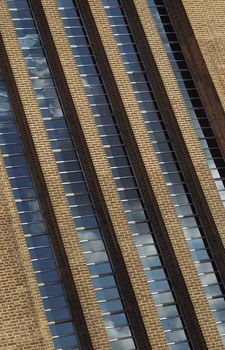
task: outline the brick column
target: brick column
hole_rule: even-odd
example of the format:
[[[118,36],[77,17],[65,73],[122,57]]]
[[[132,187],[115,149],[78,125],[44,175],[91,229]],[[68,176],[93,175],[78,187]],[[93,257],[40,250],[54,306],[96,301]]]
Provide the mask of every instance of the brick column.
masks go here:
[[[225,157],[225,141],[224,137],[225,127],[225,87],[224,83],[225,75],[225,47],[224,43],[225,27],[225,4],[223,0],[212,1],[208,0],[193,1],[189,0],[178,0],[172,1],[168,0],[164,0],[166,6],[173,23],[178,38],[191,72],[209,120],[223,154]]]
[[[0,260],[0,269],[1,273],[0,286],[0,313],[1,317],[0,332],[0,340],[2,349],[47,350],[53,350],[54,348],[44,310],[29,255],[12,193],[10,186],[2,157],[0,154],[0,245],[1,249]]]
[[[1,8],[0,15],[1,46],[0,55],[1,62],[3,66],[3,71],[8,71],[6,82],[24,144],[32,171],[35,183],[37,187],[40,200],[45,209],[45,216],[49,230],[52,235],[55,253],[58,258],[59,265],[74,319],[76,324],[79,340],[83,349],[88,349],[105,350],[110,348],[107,336],[92,284],[73,221],[72,217],[64,192],[59,174],[40,112],[23,57],[5,0],[1,0],[0,3]]]
[[[153,216],[153,222],[157,236],[158,242],[161,248],[173,285],[176,286],[176,293],[182,309],[185,320],[196,348],[204,348],[217,349],[223,345],[220,338],[200,282],[193,262],[164,180],[155,154],[146,129],[136,100],[125,70],[102,4],[99,0],[91,0],[87,1],[76,0],[81,11],[91,43],[111,101],[129,153],[133,162],[133,166],[146,203],[149,210]],[[207,327],[211,328],[210,335]],[[206,325],[205,318],[206,316],[208,320]],[[213,187],[215,184],[211,181]]]
[[[41,0],[43,9],[34,1],[30,1],[37,22],[41,31],[47,54],[65,111],[76,146],[78,150],[88,183],[99,214],[99,219],[105,230],[105,240],[114,265],[117,279],[122,292],[124,301],[137,344],[140,349],[150,348],[155,349],[168,349],[167,345],[151,295],[148,287],[146,278],[131,234],[114,182],[112,175],[92,114],[72,53],[59,13],[54,1]]]
[[[198,213],[203,227],[218,267],[223,282],[225,285],[225,269],[224,271],[225,257],[224,249],[225,243],[224,228],[225,212],[220,198],[194,128],[180,92],[174,75],[165,51],[151,15],[150,16],[149,8],[145,0],[136,0],[129,4],[124,1],[126,11],[138,44],[142,39],[142,45],[138,45],[143,62],[150,80],[160,108],[169,135],[173,143],[177,157],[186,180],[189,185],[189,189],[195,204],[198,209]],[[133,18],[138,18],[135,22]]]

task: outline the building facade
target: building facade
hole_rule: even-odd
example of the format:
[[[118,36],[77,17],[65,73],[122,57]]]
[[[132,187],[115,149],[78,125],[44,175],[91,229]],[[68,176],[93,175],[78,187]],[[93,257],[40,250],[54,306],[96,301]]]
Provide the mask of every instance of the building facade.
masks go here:
[[[221,0],[76,0],[0,0],[0,213],[1,271],[0,294],[1,311],[0,344],[2,349],[113,350],[222,350],[225,343],[225,139],[225,91],[224,87],[225,65],[225,3]]]

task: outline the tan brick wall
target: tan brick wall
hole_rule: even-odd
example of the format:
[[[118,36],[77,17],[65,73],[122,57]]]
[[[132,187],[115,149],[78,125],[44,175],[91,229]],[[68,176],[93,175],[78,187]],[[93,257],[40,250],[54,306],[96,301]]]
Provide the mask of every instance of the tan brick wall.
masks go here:
[[[225,122],[224,99],[224,64],[223,60],[224,52],[224,26],[225,22],[224,13],[224,1],[218,1],[214,2],[202,1],[195,2],[178,0],[172,1],[164,0],[176,31],[180,43],[194,80],[209,120],[222,152],[225,156],[225,142],[224,138]]]
[[[168,348],[136,249],[126,220],[88,103],[56,5],[55,0],[42,0],[37,4],[35,0],[30,0],[40,25],[49,26],[51,33],[46,28],[46,37],[44,41],[55,79],[70,126],[72,134],[77,136],[77,146],[86,175],[106,237],[106,243],[111,254],[129,315],[140,349],[152,349],[163,350]],[[88,24],[89,35],[101,66],[101,71],[116,114],[120,116],[118,120],[149,212],[153,218],[153,224],[173,285],[176,286],[177,296],[196,349],[222,349],[223,347],[209,308],[165,183],[155,154],[122,62],[100,0],[77,0]],[[11,77],[8,81],[10,96],[14,98],[13,104],[19,119],[20,130],[26,129],[26,134],[23,138],[29,155],[29,161],[38,186],[50,230],[56,232],[54,237],[55,250],[61,262],[61,269],[65,268],[66,288],[71,288],[69,294],[76,299],[73,309],[77,306],[79,315],[76,320],[83,349],[105,350],[110,348],[93,289],[53,156],[23,58],[10,19],[5,0],[0,0],[0,29],[2,37],[0,59]],[[166,96],[163,110],[167,107],[173,111],[178,128],[171,129],[171,134],[176,140],[181,136],[185,143],[184,151],[190,162],[184,164],[184,171],[196,185],[200,185],[197,195],[201,203],[206,203],[209,223],[220,233],[219,257],[224,257],[222,250],[225,237],[223,229],[224,211],[185,107],[163,48],[147,8],[144,0],[133,0],[140,15],[145,34],[151,44],[154,60],[157,64],[158,91],[161,83]],[[3,332],[6,336],[4,349],[18,349],[17,344],[23,349],[51,349],[51,341],[28,255],[26,251],[27,266],[26,270],[29,280],[33,301],[26,310],[29,324],[37,326],[32,333],[32,342],[29,338],[10,344],[8,338],[10,320],[6,319],[3,326]],[[15,305],[19,315],[21,306],[18,302],[15,293]],[[21,301],[28,302],[22,293]],[[46,16],[41,17],[42,6]],[[0,218],[7,214],[0,211]],[[37,335],[40,341],[33,343]],[[16,276],[12,274],[12,285]],[[21,326],[17,334],[22,333]],[[90,336],[85,336],[88,329]],[[17,266],[14,260],[11,265]],[[4,232],[8,229],[4,225]],[[70,277],[75,285],[71,284]]]
[[[4,166],[2,157],[0,154],[0,174],[1,178],[0,189],[0,245],[1,249],[0,262],[0,269],[1,273],[0,284],[0,315],[1,319],[0,330],[0,349],[9,350],[15,350],[19,349],[30,350],[44,350],[42,349],[50,350],[54,348],[37,285],[34,275],[28,251],[13,197],[10,186]]]
[[[75,65],[71,50],[57,9],[53,6],[55,2],[43,0],[42,4],[60,61],[62,70],[66,80],[64,84],[62,74],[58,80],[55,68],[55,77],[59,90],[61,96],[64,101],[64,105],[68,112],[67,116],[71,126],[76,121],[83,139],[79,142],[79,136],[74,138],[78,148],[85,153],[90,160],[89,165],[81,153],[80,153],[86,174],[87,180],[94,185],[93,198],[98,204],[97,208],[100,215],[100,221],[104,216],[106,221],[105,226],[110,225],[108,232],[105,236],[106,243],[111,254],[112,259],[116,268],[116,275],[120,286],[124,294],[124,300],[131,323],[134,327],[133,330],[140,349],[150,348],[148,339],[145,334],[149,337],[152,348],[157,349],[167,349],[167,346],[151,296],[140,260],[137,254],[134,242],[131,237],[131,233],[117,193],[110,169],[93,119],[91,110],[80,79],[78,70]],[[63,94],[67,87],[72,98],[71,102]],[[53,64],[54,55],[48,49],[48,55]],[[73,116],[71,114],[72,103],[74,103],[75,108],[75,112]],[[75,127],[71,127],[71,131],[76,135]],[[38,9],[34,6],[37,20]],[[123,265],[119,266],[118,261],[121,260]],[[134,293],[132,305],[132,298],[131,293]],[[46,49],[52,45],[48,43]],[[126,272],[127,280],[124,278]],[[93,179],[90,178],[93,173]],[[122,261],[120,256],[122,252]],[[143,321],[143,327],[140,326]],[[55,57],[55,65],[57,60]],[[138,314],[139,309],[140,317]]]
[[[153,20],[147,11],[148,7],[145,1],[137,1],[136,4],[142,22],[143,28],[150,44],[142,45],[146,48],[142,52],[143,59],[147,70],[152,79],[154,89],[159,102],[168,131],[175,146],[176,153],[187,182],[191,184],[189,188],[199,213],[204,230],[207,236],[223,280],[225,283],[224,266],[225,259],[224,248],[224,224],[223,226],[224,209],[215,186],[196,135],[189,118],[188,113],[184,104],[178,88],[158,34],[154,27]],[[172,2],[168,3],[172,8]],[[148,58],[153,56],[152,61]],[[142,37],[146,35],[142,32]],[[207,104],[211,105],[209,100]],[[168,101],[166,96],[169,97]],[[175,9],[174,2],[173,7]]]
[[[210,0],[205,1],[201,0],[196,2],[189,0],[182,0],[183,5],[191,25],[195,37],[199,46],[212,80],[215,85],[223,106],[224,107],[224,102],[225,86],[224,82],[225,78],[225,58],[224,60],[225,52],[224,38],[225,32],[225,4],[223,0],[219,0],[211,2]]]
[[[114,105],[114,109],[119,112],[119,106],[124,105],[120,109],[120,118],[118,118],[118,122],[123,130],[123,136],[127,135],[127,147],[131,149],[131,144],[135,144],[136,151],[133,149],[130,153],[136,161],[132,163],[136,168],[135,172],[140,180],[142,172],[142,188],[145,186],[146,191],[154,202],[154,212],[158,219],[158,226],[157,230],[165,235],[159,244],[165,248],[163,252],[173,282],[179,279],[178,270],[182,272],[183,284],[177,285],[177,291],[179,295],[185,295],[185,286],[187,287],[194,310],[193,315],[195,314],[201,329],[199,332],[198,346],[204,348],[204,341],[200,335],[202,331],[208,348],[218,348],[223,347],[205,297],[185,240],[167,189],[151,144],[133,92],[125,71],[102,5],[100,1],[88,0],[90,1],[81,1],[77,0],[84,17],[86,16],[86,28],[89,32],[89,36],[96,54],[107,88],[111,100]],[[177,276],[169,268],[169,260],[174,262],[174,266],[180,267],[176,270]],[[193,330],[194,316],[191,322],[189,317],[189,330],[196,331],[197,325]],[[183,310],[188,320],[187,308],[187,304]],[[98,30],[94,29],[92,15],[96,24]],[[181,97],[178,101],[178,106],[183,105]],[[126,112],[129,123],[125,120],[124,109]],[[177,264],[176,266],[173,254],[173,250],[176,256]],[[214,336],[209,336],[208,326],[212,329],[210,333]],[[187,117],[187,126],[192,125]],[[170,243],[173,249],[167,249],[165,246],[170,247]],[[196,292],[198,289],[198,301],[196,298]],[[208,316],[207,326],[205,320]],[[203,302],[198,302],[200,297]],[[182,297],[178,300],[182,303]],[[142,13],[147,11],[143,8]],[[192,310],[191,303],[188,305]],[[213,186],[215,185],[210,177]],[[175,81],[174,76],[171,81]],[[123,119],[123,121],[119,122],[119,119]],[[145,198],[149,204],[149,199]],[[89,11],[88,5],[92,11]],[[142,2],[138,2],[141,6]]]
[[[153,89],[158,100],[168,132],[173,142],[177,156],[187,182],[190,184],[189,188],[197,208],[206,234],[207,234],[211,248],[217,261],[221,275],[224,281],[224,227],[221,221],[221,215],[224,216],[224,210],[216,189],[193,128],[185,106],[183,102],[172,71],[153,21],[150,15],[146,1],[136,0],[132,4],[123,1],[128,17],[133,29],[137,43],[142,42],[139,46],[140,51],[148,76],[152,83]],[[169,6],[174,7],[174,2],[169,2]],[[140,23],[133,18],[140,18]]]
[[[225,52],[225,44],[224,40],[225,30],[225,2],[222,0],[213,1],[207,0],[206,1],[200,0],[196,2],[189,0],[183,0],[178,2],[177,7],[182,11],[183,6],[190,23],[192,32],[192,37],[186,42],[190,49],[190,42],[196,39],[202,55],[205,64],[209,72],[210,76],[218,94],[224,110],[225,106],[225,58],[224,60]],[[199,79],[203,80],[204,77],[201,74],[200,67],[198,67],[199,71]],[[180,11],[183,19],[185,17]],[[180,6],[180,2],[184,5]],[[193,55],[193,48],[191,52]],[[188,26],[187,22],[184,23]]]
[[[1,8],[0,15],[0,27],[2,38],[8,57],[10,68],[7,73],[12,73],[16,86],[13,91],[13,84],[12,82],[9,91],[10,96],[18,100],[15,91],[19,94],[22,106],[22,108],[16,100],[18,106],[15,112],[19,116],[18,121],[24,127],[30,139],[30,143],[35,148],[35,152],[31,149],[31,154],[36,153],[38,159],[34,160],[37,164],[43,177],[40,181],[44,181],[47,191],[45,195],[52,208],[55,220],[53,224],[60,235],[59,240],[60,244],[56,248],[59,252],[65,251],[65,266],[68,266],[76,288],[72,291],[74,300],[78,295],[78,300],[74,302],[71,306],[73,314],[79,319],[76,313],[83,312],[80,316],[80,320],[84,319],[83,323],[76,322],[77,329],[82,348],[86,350],[92,348],[97,350],[109,348],[108,338],[101,317],[95,294],[76,232],[72,217],[67,202],[50,145],[47,136],[39,109],[26,67],[10,17],[5,1],[1,0],[0,4]],[[81,311],[80,308],[74,310],[76,304],[81,305]],[[88,335],[84,326],[85,321],[89,334]],[[51,214],[45,213],[46,217]]]

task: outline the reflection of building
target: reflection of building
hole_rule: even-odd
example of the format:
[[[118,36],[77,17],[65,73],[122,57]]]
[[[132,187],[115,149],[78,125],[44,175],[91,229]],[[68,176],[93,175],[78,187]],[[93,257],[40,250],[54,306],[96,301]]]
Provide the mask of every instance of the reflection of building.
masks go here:
[[[220,6],[209,5],[208,1],[170,0],[1,0],[0,21],[0,65],[1,69],[0,82],[1,206],[1,308],[2,312],[1,343],[4,349],[157,349],[222,349],[225,338],[224,263],[224,239],[225,163],[222,155],[225,150],[223,132],[225,125],[223,86],[218,71],[223,75],[224,61],[223,33],[225,26],[224,3],[219,0]]]

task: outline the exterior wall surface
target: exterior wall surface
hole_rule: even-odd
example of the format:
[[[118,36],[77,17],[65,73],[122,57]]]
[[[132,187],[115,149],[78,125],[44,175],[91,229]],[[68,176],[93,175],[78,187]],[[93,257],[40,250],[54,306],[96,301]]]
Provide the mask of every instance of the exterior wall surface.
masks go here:
[[[225,174],[220,176],[221,189],[217,184],[209,166],[209,161],[191,119],[189,110],[179,89],[178,80],[150,10],[150,6],[166,8],[218,146],[225,161],[225,1],[154,0],[0,0],[0,69],[8,95],[0,88],[0,300],[1,309],[0,349],[13,350],[136,350],[222,350],[225,345],[225,212],[220,193],[225,188]],[[43,244],[35,257],[26,241],[42,239],[37,221],[33,220],[33,231],[27,233],[17,204],[24,201],[14,194],[23,193],[28,201],[28,187],[22,190],[19,185],[27,180],[8,175],[12,165],[7,160],[12,153],[14,141],[5,141],[15,127],[3,118],[12,112],[20,140],[52,248],[69,317],[64,319],[61,302],[53,283],[53,269],[42,270],[40,281],[34,266],[45,263],[41,251],[47,249]],[[155,130],[148,128],[144,114],[161,116],[165,135],[173,147],[174,159],[184,187],[188,193],[185,200],[192,211],[189,217],[178,213],[179,205],[174,204],[175,188],[181,187],[179,181],[170,184],[167,165],[169,159],[161,158],[154,145],[164,142],[155,140]],[[77,155],[78,167],[84,182],[74,180],[76,190],[70,193],[65,190],[73,182],[60,168],[60,164],[69,170],[71,153],[57,161],[56,154],[66,142],[73,145]],[[151,92],[153,101],[150,110],[142,108],[133,85],[142,83]],[[99,89],[105,92],[112,112],[100,112],[94,94]],[[118,43],[117,37],[126,35],[113,27],[122,25],[121,17],[130,31],[127,39],[130,45]],[[70,141],[60,140],[60,132],[53,130],[54,123],[68,126]],[[34,81],[45,79],[42,88],[51,87],[50,97],[44,94],[38,97]],[[56,95],[61,112],[56,112],[56,106],[52,106],[52,118],[43,115],[43,109],[51,108],[49,99]],[[182,224],[192,216],[197,218],[202,241],[191,226]],[[129,168],[132,179],[115,175],[117,168]],[[111,146],[104,144],[104,137],[112,141],[115,136],[111,130],[117,130],[119,136]],[[136,55],[133,64],[128,65],[123,58],[127,54]],[[96,228],[88,222],[89,210],[97,219]],[[87,193],[80,200],[81,186],[87,187]],[[71,16],[70,6],[83,20]],[[94,63],[95,71],[89,74],[87,67]],[[43,289],[52,291],[53,296],[44,296]],[[74,30],[74,43],[70,42],[70,30]],[[140,66],[143,72],[143,81],[138,80]],[[106,123],[113,116],[116,127]],[[47,74],[42,65],[45,60],[49,69]],[[91,199],[92,207],[85,205],[87,198]],[[137,80],[131,81],[128,75],[133,73]],[[101,88],[93,87],[97,79]],[[85,90],[89,80],[90,94]],[[56,135],[53,141],[49,137],[50,133]],[[79,226],[77,220],[87,223]],[[53,125],[49,132],[45,126]],[[88,259],[90,253],[96,260]],[[77,47],[83,55],[77,55]],[[58,142],[59,149],[52,147]],[[93,102],[89,102],[93,91]],[[95,122],[99,118],[103,125]],[[92,108],[97,105],[95,114]]]

